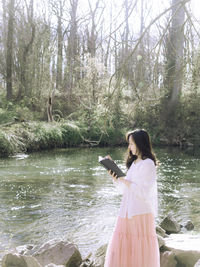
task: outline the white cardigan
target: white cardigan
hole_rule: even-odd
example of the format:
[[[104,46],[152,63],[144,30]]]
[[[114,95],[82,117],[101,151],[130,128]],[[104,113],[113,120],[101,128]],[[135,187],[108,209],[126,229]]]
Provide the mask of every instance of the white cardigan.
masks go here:
[[[136,163],[133,162],[131,166],[128,170],[125,179],[129,180],[132,183],[129,187],[122,182],[118,180],[114,182],[119,192],[123,194],[121,205],[119,213],[119,216],[125,218],[127,214],[128,219],[135,215],[150,213],[157,217],[157,184],[156,167],[152,159],[147,158]]]

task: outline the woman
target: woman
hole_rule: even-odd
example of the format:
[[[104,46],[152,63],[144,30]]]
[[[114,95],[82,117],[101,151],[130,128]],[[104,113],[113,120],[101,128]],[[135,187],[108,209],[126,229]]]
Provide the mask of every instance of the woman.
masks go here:
[[[155,229],[155,217],[157,214],[157,192],[156,169],[156,158],[152,150],[150,138],[147,132],[139,129],[128,133],[127,134],[126,138],[129,144],[128,149],[128,156],[126,161],[126,165],[128,169],[126,177],[117,178],[114,173],[108,172],[112,175],[114,183],[123,193],[122,201],[119,213],[113,234],[108,246],[106,254],[104,267],[159,267],[160,263],[159,250],[157,237]]]

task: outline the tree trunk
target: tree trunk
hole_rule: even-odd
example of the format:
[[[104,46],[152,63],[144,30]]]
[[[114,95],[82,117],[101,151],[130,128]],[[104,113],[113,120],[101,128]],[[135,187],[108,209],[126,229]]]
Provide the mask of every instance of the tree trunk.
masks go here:
[[[166,107],[169,113],[173,111],[179,102],[180,94],[181,96],[182,86],[183,64],[183,59],[184,37],[184,22],[185,16],[184,5],[182,0],[172,0],[172,6],[174,6],[172,9],[172,16],[171,27],[169,32],[169,36],[167,41],[166,68],[166,74],[164,82],[164,86],[166,90],[166,94],[165,96],[167,103]]]
[[[73,87],[74,87],[75,80],[77,80],[77,68],[76,70],[77,64],[77,60],[76,56],[77,56],[78,45],[77,20],[77,14],[78,0],[74,0],[72,1],[71,2],[71,8],[70,17],[71,15],[70,24],[70,31],[68,39],[68,45],[66,50],[67,58],[67,65],[65,75],[65,82],[66,90],[69,96],[71,96]]]
[[[14,10],[15,0],[10,0],[9,4],[8,13],[9,11],[8,25],[8,29],[6,47],[7,47],[6,60],[6,84],[7,96],[7,100],[11,100],[13,97],[12,75],[13,71],[13,45],[14,27]]]
[[[91,23],[91,31],[89,32],[88,28],[87,31],[87,41],[88,51],[93,59],[96,55],[97,43],[96,45],[97,39],[97,23],[95,22],[95,18],[97,14],[100,4],[101,0],[97,0],[94,9],[92,9],[92,6],[90,0],[88,0],[89,5],[90,9]],[[102,15],[102,13],[99,18],[100,21],[100,19]]]
[[[146,85],[146,81],[145,64],[146,59],[145,55],[144,38],[142,38],[140,42],[140,44],[138,48],[136,61],[135,72],[135,90],[139,89],[138,90],[140,95],[144,94]],[[144,29],[144,0],[141,0],[140,19],[140,36],[142,36]]]
[[[28,74],[29,68],[28,59],[35,37],[35,25],[33,21],[33,12],[34,0],[31,0],[29,10],[27,10],[28,16],[28,20],[30,24],[31,32],[31,33],[30,39],[26,45],[26,40],[25,39],[22,48],[21,69],[20,72],[20,86],[18,92],[17,99],[18,101],[22,99],[23,99],[24,96],[31,96],[31,91],[30,86],[28,80]]]
[[[62,84],[62,74],[63,50],[63,41],[62,24],[62,13],[63,13],[62,9],[63,9],[61,1],[59,3],[60,12],[59,10],[58,21],[57,32],[58,36],[57,45],[57,65],[56,82],[56,89],[59,90],[61,88]]]

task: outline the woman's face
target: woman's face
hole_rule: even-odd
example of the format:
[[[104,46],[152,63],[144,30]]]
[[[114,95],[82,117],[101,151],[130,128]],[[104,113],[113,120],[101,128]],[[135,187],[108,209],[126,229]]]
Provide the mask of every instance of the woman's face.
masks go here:
[[[129,146],[128,147],[130,151],[131,151],[133,155],[137,155],[137,147],[131,135],[129,138]]]

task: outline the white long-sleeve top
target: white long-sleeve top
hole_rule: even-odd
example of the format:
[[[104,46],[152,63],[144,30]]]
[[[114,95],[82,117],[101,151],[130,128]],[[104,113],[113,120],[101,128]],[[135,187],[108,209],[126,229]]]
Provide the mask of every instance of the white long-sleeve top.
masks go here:
[[[122,200],[119,213],[119,216],[125,218],[126,216],[130,218],[135,215],[143,214],[147,213],[151,213],[155,216],[157,216],[157,182],[156,167],[152,159],[147,158],[136,163],[133,162],[131,166],[128,170],[125,178],[132,183],[129,186],[125,185],[122,181],[118,180],[114,182],[119,192],[123,194]]]

